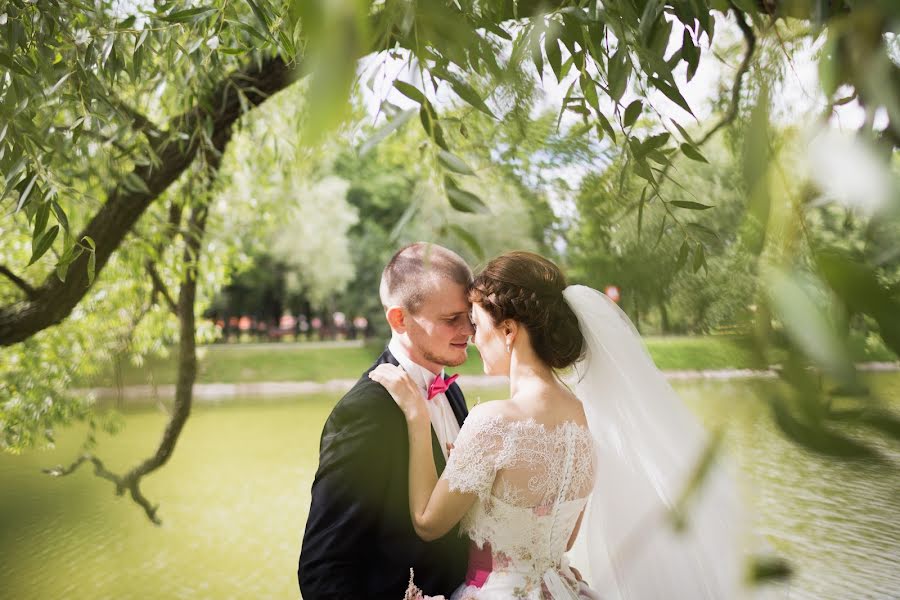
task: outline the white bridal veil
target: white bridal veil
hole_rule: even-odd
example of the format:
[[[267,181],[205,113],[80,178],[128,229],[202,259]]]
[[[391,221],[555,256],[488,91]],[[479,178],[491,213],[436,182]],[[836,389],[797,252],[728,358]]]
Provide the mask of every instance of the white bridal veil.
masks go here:
[[[584,529],[592,586],[604,598],[629,600],[678,599],[705,600],[732,599],[742,597],[742,537],[747,518],[733,479],[722,465],[714,464],[686,511],[686,527],[678,532],[670,524],[669,514],[690,479],[710,438],[652,361],[638,333],[624,312],[607,296],[591,288],[578,285],[566,287],[563,296],[577,317],[585,339],[586,357],[575,366],[574,392],[583,402],[590,427],[598,446],[597,478]]]

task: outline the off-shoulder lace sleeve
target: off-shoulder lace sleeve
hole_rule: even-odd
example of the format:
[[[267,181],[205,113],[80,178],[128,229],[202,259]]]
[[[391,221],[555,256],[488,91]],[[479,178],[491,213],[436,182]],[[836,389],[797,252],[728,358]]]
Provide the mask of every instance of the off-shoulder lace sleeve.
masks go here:
[[[499,468],[503,439],[501,417],[484,415],[474,410],[465,421],[455,442],[446,466],[441,477],[447,480],[450,490],[462,493],[475,493],[481,498],[487,497],[491,492],[496,474]]]

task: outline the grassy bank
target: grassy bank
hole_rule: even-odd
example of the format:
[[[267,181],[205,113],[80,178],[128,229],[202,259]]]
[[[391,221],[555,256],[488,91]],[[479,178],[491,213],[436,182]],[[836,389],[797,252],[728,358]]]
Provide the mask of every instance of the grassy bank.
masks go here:
[[[198,383],[232,383],[266,381],[322,381],[357,378],[383,350],[383,345],[378,342],[359,347],[335,346],[305,346],[301,344],[244,345],[238,344],[205,346],[200,351]],[[645,342],[656,364],[663,370],[689,369],[760,368],[745,342],[737,336],[698,336],[694,337],[646,337]],[[119,367],[119,376],[112,366],[103,376],[95,380],[78,382],[82,385],[113,386],[119,381],[122,385],[175,383],[175,355],[169,357],[148,359],[141,367],[125,363]],[[858,361],[874,361],[897,360],[891,352],[868,350],[862,339],[853,339],[852,344],[854,359]],[[470,359],[462,366],[451,371],[464,374],[482,374],[481,360],[476,348],[470,347]],[[778,362],[780,358],[776,354],[771,362]]]
[[[293,344],[217,344],[198,348],[199,368],[197,383],[231,383],[269,381],[312,381],[321,382],[337,379],[352,379],[360,376],[384,350],[384,344],[378,342],[359,347]],[[167,358],[149,358],[140,366],[120,364],[119,378],[122,385],[130,385],[151,383],[162,384],[174,383],[176,378],[176,358],[174,350]],[[467,374],[482,374],[482,363],[476,350],[472,347],[466,364],[451,371]],[[89,385],[108,386],[115,385],[117,379],[115,369],[112,365],[98,380],[78,383]]]

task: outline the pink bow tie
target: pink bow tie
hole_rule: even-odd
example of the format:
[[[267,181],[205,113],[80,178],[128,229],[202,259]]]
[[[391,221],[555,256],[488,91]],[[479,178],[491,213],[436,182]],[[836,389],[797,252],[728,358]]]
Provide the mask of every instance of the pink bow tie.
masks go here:
[[[429,387],[427,397],[430,400],[437,395],[445,392],[458,377],[460,375],[456,374],[445,379],[439,375],[435,376]]]

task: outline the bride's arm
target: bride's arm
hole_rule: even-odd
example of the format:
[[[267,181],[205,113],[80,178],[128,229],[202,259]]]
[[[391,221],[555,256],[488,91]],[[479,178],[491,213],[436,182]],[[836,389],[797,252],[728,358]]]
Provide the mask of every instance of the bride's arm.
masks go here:
[[[409,437],[409,504],[411,520],[418,536],[427,542],[438,539],[450,531],[462,518],[478,497],[473,493],[462,493],[451,491],[447,482],[438,478],[432,448],[430,416],[422,394],[405,372],[392,365],[380,365],[368,375],[383,385],[390,393],[406,417]]]
[[[472,506],[477,498],[476,494],[452,492],[446,480],[438,479],[432,451],[431,430],[430,418],[425,407],[425,416],[413,421],[408,419],[410,451],[409,476],[409,499],[411,519],[417,535],[425,541],[430,541],[440,538],[452,529]]]

